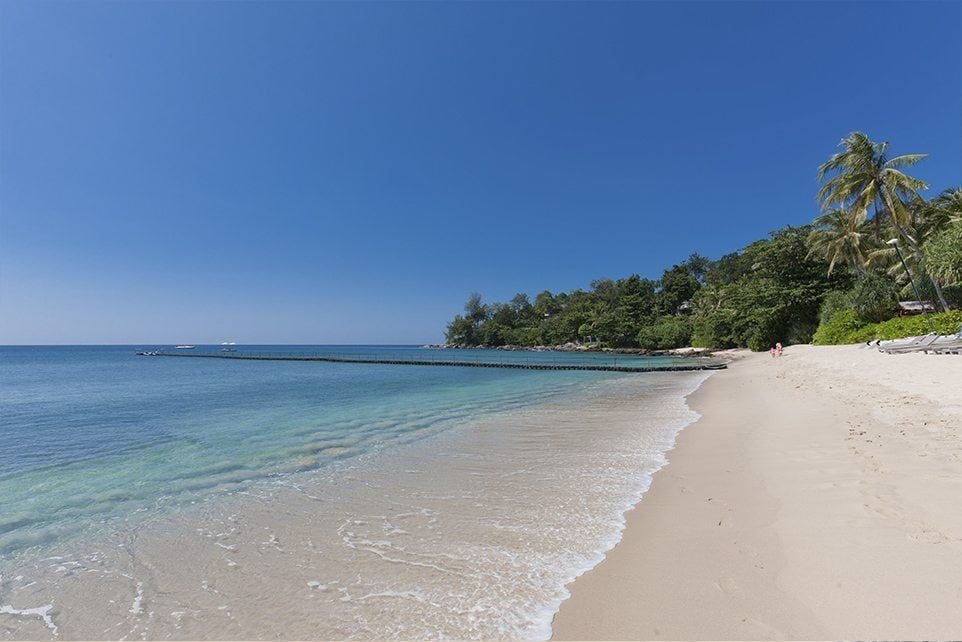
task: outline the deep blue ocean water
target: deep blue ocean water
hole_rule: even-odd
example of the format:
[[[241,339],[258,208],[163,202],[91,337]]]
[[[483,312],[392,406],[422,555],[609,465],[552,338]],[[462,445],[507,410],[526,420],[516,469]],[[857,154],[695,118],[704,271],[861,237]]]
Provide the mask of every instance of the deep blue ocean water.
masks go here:
[[[602,378],[624,376],[599,372],[541,371],[306,362],[275,362],[139,357],[134,352],[158,346],[0,346],[0,552],[27,549],[88,532],[138,513],[151,513],[270,477],[326,466],[332,462],[415,440],[480,416],[545,402]],[[445,358],[550,362],[613,362],[607,355],[479,351],[442,351],[400,346],[237,346],[237,350],[310,353],[389,354],[415,358]],[[218,351],[220,346],[198,346],[197,351]]]

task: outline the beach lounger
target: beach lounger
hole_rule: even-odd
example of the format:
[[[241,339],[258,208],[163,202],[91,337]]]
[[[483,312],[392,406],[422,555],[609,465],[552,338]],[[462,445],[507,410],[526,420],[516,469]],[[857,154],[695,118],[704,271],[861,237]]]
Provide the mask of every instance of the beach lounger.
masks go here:
[[[901,354],[915,352],[938,354],[962,354],[962,326],[958,332],[952,335],[940,335],[933,333],[909,339],[882,341],[876,342],[879,351],[889,354]]]
[[[962,354],[962,337],[956,335],[939,337],[937,341],[931,344],[925,351],[936,354]]]
[[[927,347],[938,339],[939,335],[932,333],[920,337],[916,337],[908,340],[896,340],[879,342],[878,349],[882,352],[889,354],[896,354],[920,351],[924,351]]]

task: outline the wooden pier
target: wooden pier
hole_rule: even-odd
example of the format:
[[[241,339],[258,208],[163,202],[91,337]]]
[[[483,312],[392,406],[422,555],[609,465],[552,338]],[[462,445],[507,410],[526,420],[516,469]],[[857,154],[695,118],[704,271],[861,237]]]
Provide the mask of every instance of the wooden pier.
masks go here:
[[[137,353],[146,356],[155,356],[189,358],[206,358],[240,360],[273,361],[295,361],[345,363],[461,367],[565,371],[594,371],[635,373],[669,371],[697,371],[726,369],[728,364],[718,361],[697,363],[691,357],[692,362],[645,366],[640,365],[598,364],[576,364],[520,363],[460,360],[448,359],[410,359],[389,357],[359,356],[314,355],[231,353],[178,353],[158,351]]]

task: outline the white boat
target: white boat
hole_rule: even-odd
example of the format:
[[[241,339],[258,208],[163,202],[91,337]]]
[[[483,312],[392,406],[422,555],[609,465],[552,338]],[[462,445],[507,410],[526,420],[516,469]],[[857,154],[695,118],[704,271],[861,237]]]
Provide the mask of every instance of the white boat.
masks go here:
[[[191,345],[178,345],[174,347],[177,349],[193,349],[197,346]]]

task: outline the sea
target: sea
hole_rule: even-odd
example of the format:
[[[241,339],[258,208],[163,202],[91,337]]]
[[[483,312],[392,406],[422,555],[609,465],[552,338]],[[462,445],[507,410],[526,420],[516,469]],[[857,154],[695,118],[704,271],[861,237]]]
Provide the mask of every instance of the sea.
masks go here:
[[[0,346],[0,637],[13,639],[548,639],[552,620],[575,577],[597,565],[620,538],[626,511],[639,502],[681,430],[698,417],[684,401],[711,373],[666,371],[641,373],[141,356],[136,353],[176,347],[140,346]],[[409,346],[270,346],[194,347],[191,353],[320,356],[554,364],[672,365],[668,358],[579,353],[440,350]]]

